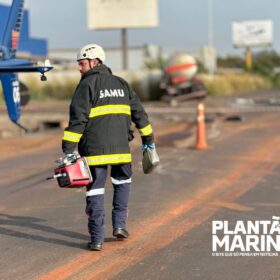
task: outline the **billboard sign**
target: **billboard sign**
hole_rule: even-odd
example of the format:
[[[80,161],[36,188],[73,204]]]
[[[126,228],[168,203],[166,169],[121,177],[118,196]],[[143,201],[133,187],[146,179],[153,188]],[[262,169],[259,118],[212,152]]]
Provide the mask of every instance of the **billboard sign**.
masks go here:
[[[260,21],[252,21],[232,22],[232,31],[233,45],[238,48],[247,47],[270,46],[273,41],[273,25],[271,20],[264,20]]]
[[[110,29],[133,28],[158,27],[158,0],[87,0],[88,20],[88,29]]]

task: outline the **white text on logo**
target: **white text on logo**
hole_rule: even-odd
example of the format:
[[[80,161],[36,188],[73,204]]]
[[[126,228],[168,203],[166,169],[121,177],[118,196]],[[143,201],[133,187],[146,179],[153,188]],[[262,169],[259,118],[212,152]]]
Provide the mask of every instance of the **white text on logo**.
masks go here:
[[[113,97],[124,97],[125,94],[123,89],[106,89],[104,90],[100,90],[100,98]]]

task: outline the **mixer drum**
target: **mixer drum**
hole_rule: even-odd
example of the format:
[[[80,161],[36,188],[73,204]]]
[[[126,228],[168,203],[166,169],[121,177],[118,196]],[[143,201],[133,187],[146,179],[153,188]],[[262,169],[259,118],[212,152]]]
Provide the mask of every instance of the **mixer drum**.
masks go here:
[[[170,77],[172,84],[175,84],[187,82],[189,80],[194,77],[198,70],[197,62],[196,61],[192,56],[185,54],[175,54],[167,61],[165,69],[165,74]]]

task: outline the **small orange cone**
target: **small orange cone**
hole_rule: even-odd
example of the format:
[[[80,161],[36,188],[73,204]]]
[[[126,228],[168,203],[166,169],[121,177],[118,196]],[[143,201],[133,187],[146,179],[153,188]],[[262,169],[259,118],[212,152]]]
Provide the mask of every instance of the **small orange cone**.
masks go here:
[[[197,134],[196,149],[206,149],[208,146],[206,140],[206,136],[205,121],[204,104],[202,103],[198,103],[197,108]]]

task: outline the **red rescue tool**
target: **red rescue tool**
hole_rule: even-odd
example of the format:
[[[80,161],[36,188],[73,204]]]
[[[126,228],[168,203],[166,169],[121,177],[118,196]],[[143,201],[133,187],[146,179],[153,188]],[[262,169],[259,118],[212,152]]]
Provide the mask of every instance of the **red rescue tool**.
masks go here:
[[[52,179],[57,179],[57,180],[59,187],[64,188],[76,188],[85,187],[90,183],[92,182],[92,178],[90,170],[87,162],[85,158],[83,157],[78,157],[78,159],[75,155],[74,157],[69,159],[66,161],[62,159],[58,160],[59,165],[60,166],[54,169],[54,174],[52,177],[48,177],[47,180]]]

